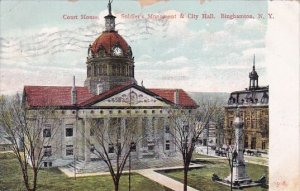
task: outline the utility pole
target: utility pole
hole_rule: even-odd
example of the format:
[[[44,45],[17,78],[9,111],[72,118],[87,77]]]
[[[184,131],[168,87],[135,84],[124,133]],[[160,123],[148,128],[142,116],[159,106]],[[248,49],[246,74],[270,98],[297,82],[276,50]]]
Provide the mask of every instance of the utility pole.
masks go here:
[[[209,141],[209,120],[207,124],[206,123],[207,133],[207,143],[206,141],[207,147],[207,154],[208,156],[209,145],[208,147]]]
[[[131,190],[131,155],[132,143],[130,143],[130,147],[129,150],[130,148],[129,155],[129,174],[128,179],[129,183],[128,187],[129,185],[129,191]],[[131,113],[131,87],[130,89],[129,97],[130,101],[129,103],[130,111],[130,115],[129,113],[130,119],[131,120],[132,120],[131,115],[132,111]]]

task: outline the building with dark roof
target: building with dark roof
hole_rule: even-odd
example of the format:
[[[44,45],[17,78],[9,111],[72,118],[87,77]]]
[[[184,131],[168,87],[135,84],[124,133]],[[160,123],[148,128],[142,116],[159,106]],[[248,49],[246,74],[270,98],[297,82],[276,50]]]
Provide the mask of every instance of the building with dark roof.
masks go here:
[[[236,110],[239,106],[242,118],[244,122],[244,144],[246,149],[260,149],[264,150],[268,149],[269,143],[269,86],[258,86],[258,79],[259,77],[255,69],[255,57],[254,57],[252,70],[249,74],[249,87],[244,90],[232,92],[225,107],[225,115],[224,140],[225,144],[230,145],[234,143],[234,135],[233,122]]]
[[[170,132],[164,129],[169,128],[168,109],[173,108],[174,106],[190,113],[198,107],[194,100],[182,89],[169,89],[147,88],[140,86],[136,83],[134,72],[134,58],[131,48],[122,36],[115,29],[115,18],[109,8],[109,14],[105,17],[105,29],[99,37],[89,46],[86,64],[87,70],[87,76],[83,87],[75,86],[75,76],[73,82],[73,86],[24,86],[24,104],[28,110],[38,111],[40,108],[51,107],[55,107],[56,111],[59,115],[59,128],[55,135],[51,134],[51,124],[45,127],[47,136],[56,136],[51,143],[43,146],[46,148],[48,157],[44,163],[45,166],[59,166],[66,163],[62,161],[72,161],[75,157],[80,160],[90,161],[95,156],[92,152],[90,146],[97,147],[93,142],[93,135],[87,121],[91,119],[96,119],[100,121],[104,124],[108,124],[112,121],[119,121],[123,129],[128,118],[135,118],[138,126],[143,129],[145,140],[141,143],[137,143],[135,152],[133,152],[132,157],[140,158],[163,157],[169,157],[175,155],[175,147],[172,143]],[[52,152],[56,144],[56,152]]]

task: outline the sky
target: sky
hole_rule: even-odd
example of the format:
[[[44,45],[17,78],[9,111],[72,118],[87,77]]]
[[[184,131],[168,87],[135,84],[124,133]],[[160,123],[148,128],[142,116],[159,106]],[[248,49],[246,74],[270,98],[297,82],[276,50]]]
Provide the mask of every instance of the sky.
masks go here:
[[[265,60],[265,42],[268,20],[268,1],[209,1],[191,0],[187,1],[179,0],[160,1],[148,0],[114,0],[112,4],[112,11],[116,17],[116,29],[124,38],[131,47],[135,58],[135,76],[139,85],[143,80],[143,85],[147,88],[181,88],[190,92],[229,92],[248,88],[249,79],[248,75],[252,68],[254,53],[256,58],[255,64],[259,77],[259,85],[268,85],[268,78]],[[82,86],[86,77],[86,59],[89,45],[99,36],[104,29],[104,16],[108,14],[107,1],[98,0],[88,1],[79,0],[59,1],[41,1],[37,0],[15,1],[2,0],[0,14],[0,94],[13,94],[23,89],[24,85],[31,85],[72,86],[72,76],[76,75],[76,86]],[[224,19],[220,17],[222,13],[238,15],[242,14],[253,15],[254,19]],[[162,15],[176,15],[176,18],[162,19],[150,19],[147,14]],[[215,19],[201,19],[202,14],[210,14],[214,15]],[[80,19],[81,15],[98,17],[98,19]],[[140,15],[138,19],[125,18],[124,15]],[[65,19],[70,16],[77,16],[78,19]],[[258,19],[258,14],[262,14],[263,19]]]

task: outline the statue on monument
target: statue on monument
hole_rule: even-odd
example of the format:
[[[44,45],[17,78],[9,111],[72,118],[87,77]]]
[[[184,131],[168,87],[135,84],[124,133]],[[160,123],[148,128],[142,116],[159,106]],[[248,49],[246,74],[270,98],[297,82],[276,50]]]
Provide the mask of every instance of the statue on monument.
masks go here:
[[[111,14],[111,4],[113,1],[114,0],[109,0],[108,6],[109,14],[110,16]]]

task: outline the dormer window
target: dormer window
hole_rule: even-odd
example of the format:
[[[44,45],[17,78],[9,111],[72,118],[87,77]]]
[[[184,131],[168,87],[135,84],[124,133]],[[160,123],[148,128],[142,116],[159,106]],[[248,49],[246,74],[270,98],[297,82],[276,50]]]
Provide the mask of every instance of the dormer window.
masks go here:
[[[231,95],[228,102],[228,104],[234,104],[235,102],[235,97],[234,99]]]
[[[267,104],[268,103],[268,99],[269,97],[266,93],[265,91],[261,99],[261,103],[263,104]]]
[[[104,57],[105,55],[105,47],[104,49],[103,45],[100,45],[99,49],[98,50],[98,56],[100,57]]]

